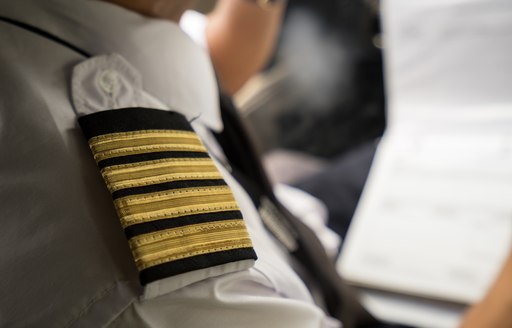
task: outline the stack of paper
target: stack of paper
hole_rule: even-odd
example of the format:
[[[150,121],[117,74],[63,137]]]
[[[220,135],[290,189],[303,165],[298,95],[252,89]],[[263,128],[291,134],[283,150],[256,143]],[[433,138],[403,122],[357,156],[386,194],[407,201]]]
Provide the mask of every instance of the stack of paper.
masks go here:
[[[347,280],[358,285],[428,298],[469,304],[481,298],[494,278],[511,246],[512,236],[512,2],[508,0],[432,0],[426,1],[386,0],[383,7],[386,76],[389,125],[376,155],[369,179],[344,246],[339,266],[340,271]]]

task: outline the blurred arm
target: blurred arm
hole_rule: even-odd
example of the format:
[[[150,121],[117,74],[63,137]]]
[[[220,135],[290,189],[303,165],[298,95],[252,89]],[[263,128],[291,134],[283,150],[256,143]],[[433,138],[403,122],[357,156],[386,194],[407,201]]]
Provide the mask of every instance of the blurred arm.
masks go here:
[[[191,0],[175,0],[171,1],[167,0],[104,0],[102,1],[110,2],[147,16],[160,18],[178,22],[183,13],[190,7],[193,1]]]
[[[512,252],[505,264],[505,265],[497,279],[494,283],[484,300],[470,308],[466,314],[460,328],[480,328],[484,327],[503,328],[508,328],[512,327]]]
[[[206,32],[207,43],[212,60],[221,82],[225,90],[232,94],[236,92],[251,76],[263,68],[272,54],[281,24],[286,1],[282,0],[267,10],[260,7],[254,2],[247,0],[219,0],[213,12],[209,14]]]

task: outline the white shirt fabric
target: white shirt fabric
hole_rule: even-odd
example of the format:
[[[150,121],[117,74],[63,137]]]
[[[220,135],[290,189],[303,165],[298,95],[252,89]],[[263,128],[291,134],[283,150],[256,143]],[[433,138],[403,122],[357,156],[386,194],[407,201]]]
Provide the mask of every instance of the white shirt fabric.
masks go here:
[[[81,173],[91,176],[93,182],[85,183],[80,179],[67,194],[63,189],[56,204],[64,208],[44,208],[44,203],[38,215],[51,221],[52,216],[71,215],[75,211],[85,220],[94,220],[94,214],[115,221],[106,203],[107,193],[102,189],[96,189],[96,176],[89,168],[90,157],[84,149],[76,149],[76,115],[125,106],[149,106],[173,110],[183,114],[190,120],[208,150],[221,159],[219,148],[208,129],[219,131],[222,127],[218,105],[217,87],[212,67],[205,49],[198,46],[175,24],[164,20],[149,19],[109,3],[87,0],[0,0],[0,11],[2,15],[34,26],[57,36],[95,56],[114,54],[126,60],[130,68],[126,71],[120,66],[91,59],[89,70],[101,69],[107,72],[104,80],[71,84],[72,69],[86,60],[77,61],[75,56],[67,55],[54,59],[66,63],[58,76],[46,77],[52,82],[41,86],[41,92],[59,135],[61,147],[66,147],[66,154],[46,154],[63,160],[73,152],[76,164],[62,168],[50,166],[41,172],[45,174],[69,176],[74,182]],[[153,327],[309,327],[340,327],[339,322],[328,317],[314,302],[306,287],[288,263],[287,255],[263,227],[258,212],[246,192],[221,164],[217,163],[220,170],[239,204],[259,258],[253,268],[199,281],[189,281],[185,276],[180,288],[166,289],[156,297],[145,299],[137,295],[127,296],[128,291],[120,287],[125,283],[122,277],[113,285],[102,290],[92,291],[90,299],[83,300],[82,310],[58,306],[58,289],[75,289],[83,294],[83,287],[71,279],[46,280],[44,268],[40,281],[31,281],[22,293],[34,303],[29,312],[15,307],[15,300],[9,303],[16,319],[5,319],[11,326],[25,326],[30,322],[42,327],[68,326]],[[104,274],[108,275],[109,268],[128,271],[126,251],[119,242],[120,235],[110,236],[116,225],[112,222],[108,227],[86,230],[84,243],[93,238],[115,244],[116,249],[102,248],[96,252],[106,264]],[[42,267],[52,265],[53,243],[49,242],[47,251],[35,236],[29,241]],[[62,274],[58,269],[76,263],[67,259],[83,256],[83,254],[70,254],[58,263],[54,271],[48,271],[48,276]],[[5,301],[16,297],[8,281],[0,282],[0,290]],[[14,213],[25,205],[14,202],[8,206],[3,218],[19,220]],[[66,181],[48,180],[41,176],[33,176],[34,180],[61,190]],[[2,272],[10,265],[20,271],[28,259],[21,257],[14,263],[3,263]],[[108,100],[98,90],[110,90],[112,84],[121,83]],[[110,315],[110,298],[117,300],[116,316]],[[103,206],[91,210],[88,202],[91,197]],[[94,277],[96,272],[86,272],[90,267],[78,269],[81,275]],[[13,173],[3,169],[0,162],[1,179]],[[44,115],[42,121],[33,122],[34,127],[49,123]],[[21,246],[25,240],[17,240],[19,233],[9,238]],[[66,96],[73,99],[75,115],[71,111]],[[69,92],[55,88],[65,81]],[[0,106],[0,119],[10,115]],[[76,204],[84,209],[65,208],[66,204]],[[20,145],[8,145],[10,152],[20,149]],[[45,95],[45,90],[55,92],[59,97]],[[31,293],[34,286],[41,289],[37,295]],[[22,54],[32,56],[35,63],[38,59],[38,54]],[[0,192],[8,194],[7,182]],[[58,224],[52,233],[59,238]],[[95,304],[106,301],[105,305],[93,309]],[[58,223],[64,225],[68,222],[64,216]],[[132,299],[127,305],[119,300]],[[25,180],[28,187],[35,182]],[[56,291],[54,296],[45,290]],[[14,33],[15,28],[4,27]],[[21,171],[15,178],[23,177]],[[88,257],[81,260],[87,264]],[[82,172],[84,164],[87,170]],[[104,318],[110,316],[107,323]]]
[[[181,29],[188,35],[199,45],[205,49],[208,49],[206,37],[207,17],[199,12],[192,10],[187,10],[182,16],[179,23]]]
[[[328,211],[326,206],[319,200],[307,193],[299,189],[283,184],[275,184],[274,189],[275,195],[279,200],[287,209],[304,223],[312,230],[313,230],[321,242],[329,257],[334,260],[338,257],[339,249],[341,242],[341,237],[326,226],[328,217]]]

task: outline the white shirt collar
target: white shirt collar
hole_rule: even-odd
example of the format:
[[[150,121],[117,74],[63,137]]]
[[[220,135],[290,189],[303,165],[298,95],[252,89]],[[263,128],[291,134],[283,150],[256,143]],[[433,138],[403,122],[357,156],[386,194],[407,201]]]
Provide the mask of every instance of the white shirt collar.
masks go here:
[[[184,114],[189,120],[198,117],[204,124],[217,131],[222,129],[222,122],[220,116],[217,85],[212,65],[206,50],[193,42],[175,23],[164,20],[148,18],[115,5],[101,1],[85,0],[20,0],[12,1],[0,1],[0,10],[5,16],[42,29],[93,55],[116,53],[121,55],[140,73],[145,91],[157,98],[171,109]]]

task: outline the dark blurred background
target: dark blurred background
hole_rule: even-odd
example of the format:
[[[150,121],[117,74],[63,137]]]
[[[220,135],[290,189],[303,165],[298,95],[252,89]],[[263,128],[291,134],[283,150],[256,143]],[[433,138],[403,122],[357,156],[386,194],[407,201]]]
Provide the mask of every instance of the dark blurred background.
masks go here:
[[[264,150],[279,148],[295,150],[329,159],[337,156],[363,143],[381,136],[385,127],[383,77],[379,12],[379,2],[375,0],[362,1],[358,0],[290,0],[288,6],[280,39],[273,59],[263,74],[268,79],[259,85],[253,95],[245,97],[241,103],[251,125],[261,141]]]

